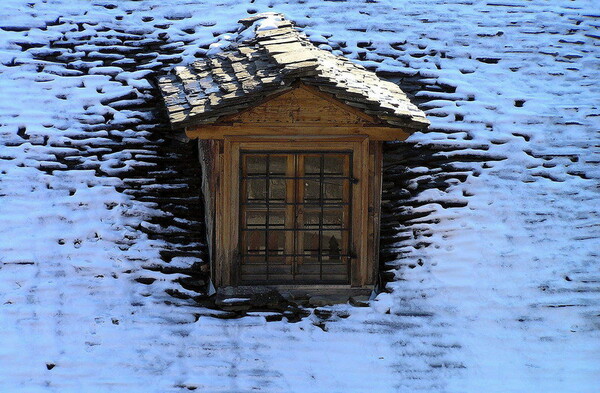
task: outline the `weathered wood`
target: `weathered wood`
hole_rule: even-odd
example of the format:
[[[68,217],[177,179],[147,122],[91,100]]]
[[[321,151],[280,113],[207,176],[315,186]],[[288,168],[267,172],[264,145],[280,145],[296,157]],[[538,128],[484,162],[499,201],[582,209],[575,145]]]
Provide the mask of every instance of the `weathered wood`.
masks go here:
[[[222,122],[243,123],[295,123],[342,124],[363,124],[367,122],[376,123],[375,119],[350,106],[344,104],[332,98],[326,93],[321,92],[314,88],[301,84],[292,90],[273,97],[269,97],[266,101],[223,119]]]
[[[205,212],[205,220],[207,240],[210,260],[214,262],[215,256],[215,217],[218,191],[219,187],[219,169],[218,165],[220,140],[199,140],[198,145],[199,159],[201,166],[202,177],[201,188],[204,200]]]
[[[370,181],[369,188],[369,212],[368,235],[368,257],[371,262],[371,268],[367,272],[366,282],[375,282],[379,269],[379,250],[380,228],[382,181],[382,166],[383,162],[382,147],[382,142],[376,141],[371,141],[369,148],[369,177]]]
[[[290,137],[299,136],[363,136],[375,141],[403,141],[411,134],[399,128],[384,127],[372,126],[320,126],[313,124],[295,124],[291,126],[283,124],[265,123],[259,126],[254,124],[244,125],[240,124],[222,125],[209,125],[190,128],[186,130],[186,135],[191,139],[197,138],[204,139],[221,139],[232,136],[258,136],[285,135]]]
[[[222,159],[223,166],[220,175],[222,187],[219,192],[219,205],[217,209],[217,245],[215,272],[217,285],[236,285],[240,283],[239,264],[239,197],[239,169],[241,164],[239,160],[241,150],[269,150],[304,151],[343,152],[352,151],[353,176],[359,181],[351,187],[353,208],[352,213],[352,250],[355,256],[351,263],[351,287],[366,287],[373,284],[372,267],[367,236],[370,221],[368,201],[372,192],[370,175],[369,154],[369,139],[365,137],[355,137],[343,138],[326,136],[318,137],[296,136],[292,138],[280,136],[268,137],[225,137]],[[342,273],[333,267],[325,273],[334,278],[340,278]],[[248,274],[260,274],[257,270],[249,269]],[[294,169],[288,166],[288,172],[293,173]],[[297,244],[296,248],[301,248],[301,244]]]

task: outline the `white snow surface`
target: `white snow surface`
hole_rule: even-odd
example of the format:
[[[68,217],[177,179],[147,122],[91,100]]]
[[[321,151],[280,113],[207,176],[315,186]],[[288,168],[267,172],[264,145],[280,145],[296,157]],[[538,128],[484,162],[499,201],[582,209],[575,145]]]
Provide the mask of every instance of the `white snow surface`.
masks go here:
[[[461,0],[389,1],[210,1],[4,0],[0,9],[0,339],[0,392],[9,392],[255,392],[519,392],[594,393],[600,390],[600,194],[598,190],[600,154],[600,10],[596,1],[515,1],[474,2]],[[454,86],[456,91],[439,92],[423,107],[433,123],[430,131],[413,135],[408,141],[462,146],[447,153],[468,175],[466,181],[417,195],[427,219],[411,222],[411,238],[401,243],[395,281],[368,308],[330,307],[341,316],[321,325],[314,314],[297,323],[267,322],[260,313],[231,321],[196,315],[199,309],[192,301],[176,300],[163,292],[177,277],[141,270],[142,263],[158,260],[163,241],[150,238],[139,229],[151,226],[155,205],[131,197],[119,175],[134,167],[144,170],[143,149],[110,150],[117,144],[128,142],[143,146],[152,136],[137,125],[154,121],[150,112],[109,105],[120,97],[129,104],[148,102],[153,93],[146,77],[171,55],[156,52],[134,72],[103,64],[103,58],[120,55],[100,50],[106,45],[128,51],[138,37],[182,50],[173,62],[185,65],[238,29],[236,21],[254,12],[278,11],[297,22],[313,42],[329,47],[382,72],[418,73],[436,84]],[[470,160],[458,157],[483,152],[503,160]],[[466,208],[444,208],[442,201],[468,200]],[[105,122],[121,127],[113,132],[88,126]],[[146,286],[132,280],[139,275],[158,279]],[[75,46],[50,46],[50,42],[74,42]],[[173,264],[189,265],[193,258],[173,260]],[[408,168],[427,178],[427,168]]]

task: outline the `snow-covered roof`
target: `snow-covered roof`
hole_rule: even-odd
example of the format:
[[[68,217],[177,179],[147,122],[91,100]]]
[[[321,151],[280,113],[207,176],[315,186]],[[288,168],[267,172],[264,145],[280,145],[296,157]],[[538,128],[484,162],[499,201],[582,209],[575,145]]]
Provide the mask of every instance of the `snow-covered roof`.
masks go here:
[[[596,392],[600,373],[599,221],[599,140],[600,20],[596,1],[349,0],[345,1],[231,0],[214,1],[4,0],[0,9],[0,333],[0,392],[162,392],[391,392]],[[382,228],[382,266],[389,281],[385,291],[368,308],[328,307],[295,323],[262,313],[229,320],[207,317],[196,288],[202,288],[204,235],[199,200],[200,178],[193,144],[170,141],[168,119],[161,115],[159,94],[152,81],[175,66],[188,66],[238,30],[237,19],[274,9],[293,19],[312,43],[355,62],[400,86],[432,120],[429,129],[386,147]]]
[[[221,117],[234,114],[292,88],[294,83],[300,82],[318,87],[322,91],[330,94],[342,102],[379,118],[383,123],[413,129],[422,129],[430,125],[424,113],[416,107],[396,84],[378,78],[376,74],[345,58],[315,46],[282,15],[270,12],[257,15],[238,21],[243,25],[235,35],[226,37],[211,46],[205,58],[195,61],[191,65],[175,67],[173,74],[159,78],[159,88],[163,96],[172,126],[177,129],[194,124],[209,124],[218,122]]]

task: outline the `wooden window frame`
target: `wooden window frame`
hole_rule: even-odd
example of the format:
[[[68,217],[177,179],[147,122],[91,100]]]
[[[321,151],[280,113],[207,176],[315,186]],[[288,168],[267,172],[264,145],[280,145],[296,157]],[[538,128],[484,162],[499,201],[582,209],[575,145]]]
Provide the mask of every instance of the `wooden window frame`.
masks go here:
[[[249,150],[240,149],[241,163],[239,170],[240,175],[239,192],[240,198],[239,213],[239,230],[240,230],[238,283],[254,285],[341,285],[350,283],[350,267],[354,257],[352,241],[352,189],[356,187],[356,179],[353,175],[353,152],[349,149],[322,150],[313,148],[309,150],[279,149]],[[323,240],[325,235],[339,230],[339,257],[332,263],[328,253],[323,253],[324,248]],[[341,181],[340,197],[339,201],[331,200],[324,201],[324,188],[328,180]],[[284,180],[285,200],[269,198],[270,179],[280,179]],[[264,198],[246,200],[249,182],[265,181]],[[341,172],[329,174],[325,171],[324,165],[328,156],[343,157]],[[263,157],[265,162],[264,172],[248,173],[248,162],[245,157]],[[318,253],[307,255],[305,246],[306,234],[317,232]],[[305,182],[317,182],[319,191],[318,204],[314,199],[305,200]],[[313,173],[306,175],[304,164],[306,157],[319,157],[319,172],[317,176]],[[273,158],[284,158],[286,165],[283,173],[270,174],[270,163]],[[331,211],[341,212],[339,227],[324,224],[325,213]],[[265,215],[264,226],[249,225],[247,221],[248,213],[253,214],[261,212]],[[272,236],[278,233],[283,235],[282,249],[274,253],[270,251]],[[307,227],[305,212],[318,213],[318,224],[311,224]],[[284,218],[282,228],[277,224],[271,229],[271,212]],[[249,240],[252,234],[263,233],[255,239],[252,244]],[[344,274],[332,273],[331,268],[345,270]],[[307,273],[308,269],[314,269],[318,265],[318,272]],[[250,244],[259,248],[248,249]],[[259,249],[264,245],[264,255]],[[256,276],[252,278],[245,277],[244,269],[247,276]],[[259,262],[264,256],[264,264]],[[259,237],[261,243],[255,243]],[[264,274],[264,279],[258,278]]]
[[[373,229],[369,222],[369,207],[371,203],[369,178],[372,174],[369,145],[369,138],[365,136],[281,136],[250,136],[246,137],[234,136],[225,136],[223,140],[223,152],[220,156],[221,175],[217,187],[218,208],[216,212],[216,250],[214,270],[217,286],[240,285],[237,269],[239,265],[239,222],[239,210],[240,152],[246,150],[275,151],[279,150],[294,151],[321,151],[325,152],[352,151],[352,159],[353,175],[359,182],[352,187],[351,237],[352,251],[355,256],[351,261],[349,285],[335,285],[335,287],[369,287],[372,283],[374,268],[369,262],[368,242]],[[268,285],[281,288],[296,287],[306,287],[310,285]],[[322,287],[328,285],[316,283],[313,287]]]

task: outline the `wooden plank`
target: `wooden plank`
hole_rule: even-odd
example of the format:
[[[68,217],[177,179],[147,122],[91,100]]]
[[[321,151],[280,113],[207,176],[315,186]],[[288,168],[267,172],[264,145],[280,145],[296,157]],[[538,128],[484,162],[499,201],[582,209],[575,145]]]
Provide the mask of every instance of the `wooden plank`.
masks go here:
[[[295,123],[299,122],[321,124],[364,124],[368,123],[377,124],[378,120],[353,107],[344,104],[333,98],[329,94],[321,92],[314,88],[300,85],[282,94],[270,96],[265,100],[235,114],[223,118],[223,122],[247,123]]]
[[[375,141],[403,141],[411,134],[399,128],[372,126],[320,126],[312,124],[301,124],[287,125],[266,123],[261,125],[210,125],[186,129],[186,135],[191,139],[197,138],[202,139],[222,139],[226,137],[241,136],[274,136],[279,135],[303,137],[306,136],[363,136]]]
[[[369,209],[368,232],[368,254],[370,269],[367,269],[367,273],[366,282],[371,284],[375,283],[379,269],[379,248],[380,226],[381,205],[382,163],[382,142],[378,141],[371,141],[369,148]]]
[[[232,144],[229,157],[226,157],[231,164],[229,176],[225,175],[229,180],[230,185],[228,198],[224,207],[229,213],[228,221],[229,225],[228,241],[229,259],[230,263],[229,272],[229,282],[235,285],[239,280],[239,265],[240,261],[239,252],[239,186],[240,150],[238,144]]]
[[[382,123],[379,119],[371,115],[365,113],[359,109],[355,107],[346,104],[342,102],[333,95],[320,90],[318,88],[308,85],[301,83],[298,88],[305,90],[318,97],[337,107],[341,110],[346,111],[364,120],[365,122],[375,124]]]
[[[219,187],[219,169],[218,165],[219,155],[219,148],[220,142],[217,140],[199,140],[198,145],[199,159],[201,166],[202,179],[201,186],[204,201],[205,211],[205,222],[211,272],[215,272],[216,244],[216,232],[215,223],[216,211],[218,203],[217,198]]]
[[[359,260],[360,269],[359,286],[363,286],[369,283],[367,281],[370,259],[369,261],[368,248],[368,214],[369,182],[369,167],[368,163],[369,153],[369,140],[365,139],[361,144],[360,148],[361,154],[361,163],[360,167],[362,182],[360,186],[361,202],[359,209],[360,211],[359,228],[361,235],[357,242],[359,245],[359,249],[357,253]]]
[[[212,274],[214,279],[214,284],[218,287],[226,285],[224,278],[224,267],[226,264],[226,258],[224,245],[225,229],[224,212],[223,208],[224,198],[224,192],[223,175],[225,172],[223,154],[220,150],[216,162],[217,163],[215,170],[218,174],[218,179],[215,185],[215,234],[215,255]],[[224,148],[222,141],[219,146]]]

